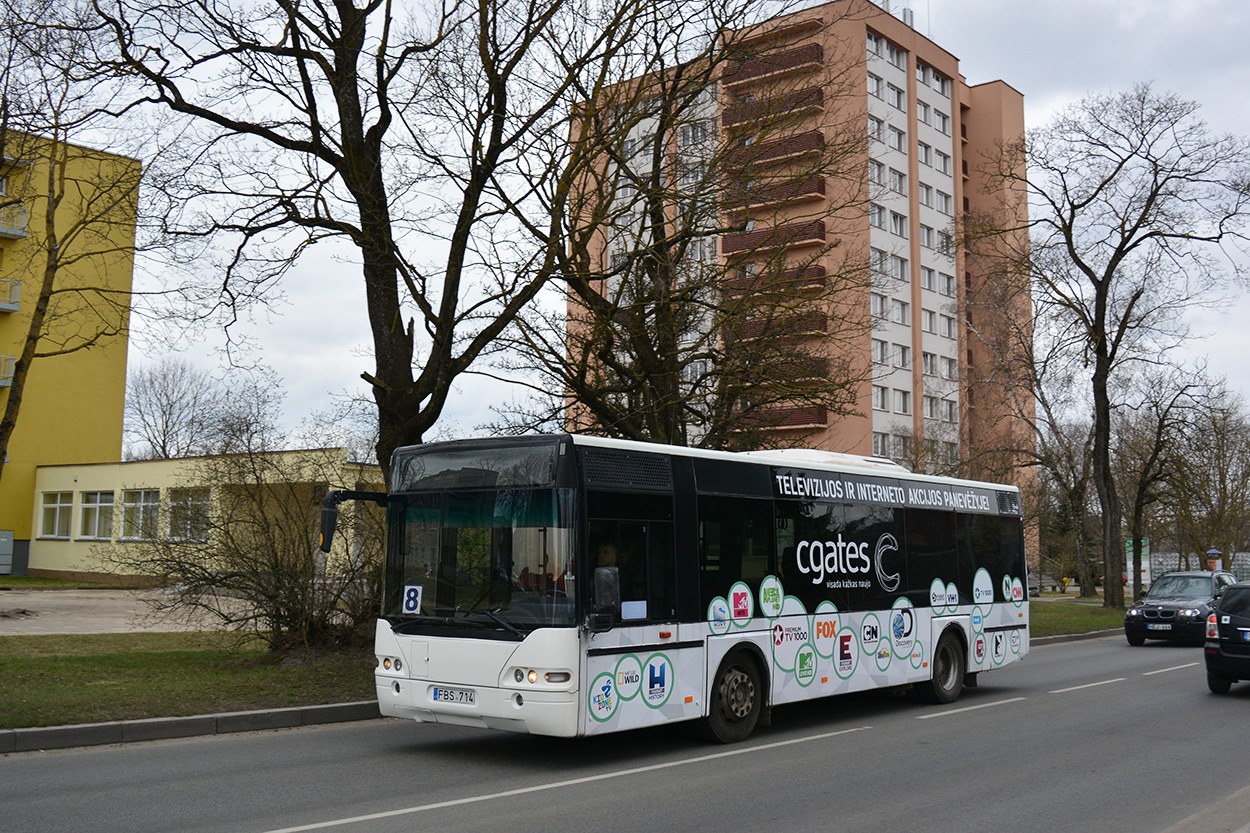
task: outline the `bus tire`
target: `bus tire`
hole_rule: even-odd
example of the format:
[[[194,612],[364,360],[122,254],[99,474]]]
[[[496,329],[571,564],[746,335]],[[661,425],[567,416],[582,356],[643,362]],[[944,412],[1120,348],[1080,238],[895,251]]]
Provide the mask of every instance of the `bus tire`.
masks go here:
[[[955,701],[962,691],[966,665],[965,653],[962,642],[952,631],[948,630],[940,637],[934,652],[932,666],[932,679],[925,683],[920,684],[917,688],[919,696],[926,702],[934,704],[946,704]]]
[[[736,651],[727,656],[722,662],[715,676],[709,703],[709,713],[704,725],[705,733],[710,739],[722,743],[734,743],[743,741],[751,735],[759,720],[763,708],[764,692],[758,665],[746,651]]]

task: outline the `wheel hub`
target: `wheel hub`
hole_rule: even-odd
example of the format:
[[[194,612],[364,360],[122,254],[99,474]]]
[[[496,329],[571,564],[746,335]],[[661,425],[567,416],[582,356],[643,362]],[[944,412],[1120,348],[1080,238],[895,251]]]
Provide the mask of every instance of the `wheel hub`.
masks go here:
[[[720,693],[721,711],[727,718],[739,720],[748,716],[754,708],[755,686],[749,675],[739,668],[734,668],[727,672],[722,681]]]

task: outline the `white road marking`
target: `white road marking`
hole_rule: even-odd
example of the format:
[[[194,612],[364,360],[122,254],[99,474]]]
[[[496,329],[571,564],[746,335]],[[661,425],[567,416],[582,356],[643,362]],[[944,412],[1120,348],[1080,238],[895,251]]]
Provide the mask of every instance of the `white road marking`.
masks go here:
[[[459,806],[597,782],[641,773],[657,771],[695,763],[699,763],[835,737],[848,734],[870,730],[870,725],[726,751],[675,761],[633,768],[546,784],[398,809],[371,814],[319,822],[267,831],[265,833],[295,833],[339,827],[362,822],[415,814],[427,811]]]
[[[1049,693],[1054,694],[1063,693],[1100,686],[1123,681],[1127,678],[1116,678],[1099,682],[1050,691]]]
[[[1017,697],[1008,699],[970,706],[934,713],[917,716],[921,720],[958,714],[990,707],[1017,702],[1026,699],[1025,697]]]
[[[1172,667],[1143,673],[1143,676],[1149,676],[1192,667],[1199,665],[1198,661]]]

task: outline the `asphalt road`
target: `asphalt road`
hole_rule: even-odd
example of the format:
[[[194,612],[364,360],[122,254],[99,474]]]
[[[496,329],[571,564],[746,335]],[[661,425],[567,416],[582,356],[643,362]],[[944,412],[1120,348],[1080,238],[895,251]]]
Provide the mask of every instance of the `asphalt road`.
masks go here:
[[[1249,683],[1222,698],[1206,692],[1200,649],[1153,644],[1131,649],[1119,637],[1037,647],[1024,662],[990,674],[952,706],[930,707],[877,692],[776,709],[773,724],[740,746],[708,746],[683,725],[572,742],[387,720],[282,731],[42,753],[21,753],[0,757],[0,831],[225,831],[257,833],[314,829],[358,833],[385,831],[738,831],[742,830],[937,831],[1228,833],[1250,824]]]

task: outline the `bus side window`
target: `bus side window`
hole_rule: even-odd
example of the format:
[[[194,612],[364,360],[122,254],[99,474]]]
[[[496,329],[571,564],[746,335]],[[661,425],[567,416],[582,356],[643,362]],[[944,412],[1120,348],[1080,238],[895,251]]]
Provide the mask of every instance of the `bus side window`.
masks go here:
[[[591,570],[600,566],[616,566],[619,572],[623,621],[669,621],[676,616],[675,571],[671,496],[624,493],[591,492],[589,496],[588,551]]]
[[[701,608],[705,609],[717,595],[727,599],[731,586],[738,581],[746,582],[754,592],[762,579],[775,569],[770,560],[772,548],[772,509],[769,501],[701,495],[699,499],[699,559]]]

